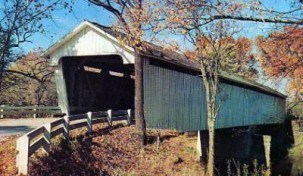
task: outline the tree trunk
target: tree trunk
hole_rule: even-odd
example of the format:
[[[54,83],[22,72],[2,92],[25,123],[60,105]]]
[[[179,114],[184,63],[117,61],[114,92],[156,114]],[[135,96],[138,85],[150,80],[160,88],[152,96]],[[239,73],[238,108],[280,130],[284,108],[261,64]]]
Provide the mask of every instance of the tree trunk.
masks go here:
[[[215,155],[215,148],[214,144],[215,138],[215,120],[211,119],[208,117],[208,125],[209,141],[209,148],[208,146],[209,151],[208,156],[207,171],[207,175],[212,176],[214,176],[215,164],[215,159],[214,161]]]
[[[135,73],[135,115],[136,127],[139,132],[142,144],[145,145],[146,145],[147,142],[146,137],[146,127],[144,118],[143,107],[143,81],[142,64],[142,60],[141,55],[137,52],[139,51],[135,51],[135,67],[134,65]]]

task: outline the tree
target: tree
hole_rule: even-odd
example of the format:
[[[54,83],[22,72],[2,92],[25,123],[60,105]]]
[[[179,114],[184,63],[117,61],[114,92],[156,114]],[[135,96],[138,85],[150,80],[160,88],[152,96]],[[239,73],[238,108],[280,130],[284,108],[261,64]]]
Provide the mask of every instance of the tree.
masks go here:
[[[209,152],[207,170],[207,175],[214,175],[214,147],[215,131],[214,127],[219,105],[215,102],[217,96],[219,75],[223,68],[224,53],[226,53],[226,48],[223,44],[223,40],[229,40],[228,38],[229,32],[233,33],[232,31],[228,31],[224,28],[229,27],[237,21],[285,24],[303,25],[302,14],[302,9],[301,2],[297,1],[294,1],[289,11],[282,12],[267,7],[260,1],[246,1],[242,2],[238,1],[206,1],[184,0],[166,0],[163,4],[163,10],[164,15],[160,15],[159,21],[164,20],[172,34],[176,34],[183,35],[194,46],[196,54],[196,58],[199,62],[202,75],[202,81],[205,89],[205,93],[207,108],[207,121],[209,132]],[[209,44],[213,50],[206,50],[205,42]],[[240,72],[243,68],[243,62],[240,62]],[[214,52],[205,55],[205,53],[210,51]],[[208,35],[213,33],[217,33],[214,35]],[[238,55],[242,55],[240,51]]]
[[[4,74],[3,81],[2,89],[0,94],[1,98],[1,104],[26,105],[57,105],[56,90],[54,80],[54,70],[49,64],[47,59],[39,57],[39,53],[32,52],[15,62],[10,64]]]
[[[254,55],[252,53],[252,42],[249,38],[243,37],[238,38],[236,39],[231,37],[227,37],[222,39],[221,44],[223,49],[223,45],[225,49],[224,53],[224,57],[222,57],[222,64],[221,69],[225,71],[225,72],[232,73],[242,76],[248,79],[255,80],[258,78],[258,72],[255,66],[257,62]],[[203,42],[203,54],[204,57],[212,57],[210,56],[214,54],[213,53],[212,45],[214,45],[214,40],[213,42],[211,38],[206,39],[201,39],[207,41],[211,41],[211,43],[207,42]],[[187,58],[191,59],[195,59],[197,56],[194,51],[189,50],[184,53]]]
[[[134,48],[135,54],[135,111],[136,127],[140,133],[142,144],[147,144],[146,135],[146,126],[144,118],[143,109],[143,90],[142,65],[142,61],[140,51],[144,49],[143,36],[143,27],[150,19],[146,9],[148,7],[140,0],[119,0],[115,1],[103,0],[89,0],[87,1],[106,10],[113,15],[117,19],[116,23],[113,27],[115,30],[124,34],[120,39],[123,43]]]
[[[251,0],[243,1],[210,1],[204,0],[200,1],[192,0],[168,0],[160,2],[155,0],[154,4],[155,8],[151,11],[156,15],[152,17],[143,18],[148,13],[141,8],[146,4],[139,1],[119,0],[115,1],[97,0],[90,0],[88,1],[107,10],[115,16],[125,32],[134,42],[135,49],[137,54],[142,45],[142,27],[145,22],[152,24],[150,30],[153,33],[159,33],[159,31],[170,31],[172,34],[183,35],[192,43],[195,49],[196,58],[199,62],[201,66],[202,80],[206,91],[207,111],[207,115],[210,139],[208,166],[208,175],[214,175],[214,127],[216,116],[216,112],[218,108],[215,102],[218,86],[219,73],[221,72],[222,62],[225,50],[222,46],[223,38],[227,39],[229,31],[224,31],[227,26],[235,21],[245,21],[267,23],[303,25],[301,5],[301,1],[293,1],[292,5],[290,10],[281,12],[267,7],[260,1]],[[207,57],[203,55],[204,49],[202,43],[206,41],[211,44],[211,48],[215,51],[210,55],[213,57]],[[140,120],[140,116],[138,112],[143,112],[139,110],[136,114],[137,125],[144,126],[144,120]],[[136,84],[136,95],[141,95],[138,89],[141,89]],[[141,73],[137,66],[141,64],[135,64],[135,72]],[[140,63],[139,57],[136,57],[136,63]],[[208,35],[212,33],[216,33],[215,37]],[[135,40],[136,36],[140,36],[139,40]],[[143,80],[139,78],[137,83]],[[136,103],[139,100],[136,96]],[[243,65],[243,61],[240,65]]]
[[[294,97],[293,101],[298,103],[303,101],[303,45],[303,28],[296,26],[287,26],[282,30],[273,32],[267,37],[259,36],[256,41],[258,48],[260,52],[260,61],[261,65],[264,70],[266,75],[276,78],[289,78],[288,90],[289,94]],[[295,107],[293,104],[291,107]]]
[[[6,68],[10,63],[15,61],[22,53],[20,49],[22,44],[29,43],[31,42],[31,37],[36,33],[43,33],[43,20],[47,19],[51,19],[52,10],[53,11],[57,8],[63,7],[68,8],[69,4],[66,2],[61,2],[61,0],[54,0],[50,1],[46,0],[4,0],[0,5],[4,8],[0,8],[0,91],[1,89],[1,84],[4,72]]]

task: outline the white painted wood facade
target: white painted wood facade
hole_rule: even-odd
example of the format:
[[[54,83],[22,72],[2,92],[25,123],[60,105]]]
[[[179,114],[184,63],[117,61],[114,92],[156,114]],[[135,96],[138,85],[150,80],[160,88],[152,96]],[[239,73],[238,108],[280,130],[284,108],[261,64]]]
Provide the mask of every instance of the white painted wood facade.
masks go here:
[[[134,64],[134,49],[128,46],[126,46],[120,43],[117,38],[107,33],[98,27],[88,21],[84,21],[77,27],[72,31],[45,51],[42,56],[50,59],[50,64],[55,67],[55,75],[56,83],[58,98],[58,105],[63,113],[69,116],[69,110],[68,99],[67,95],[66,82],[64,77],[61,58],[66,57],[91,56],[96,56],[117,55],[121,56],[124,64]]]
[[[71,32],[62,39],[48,49],[42,56],[50,58],[51,65],[55,66],[59,64],[59,60],[63,57],[74,56],[91,56],[114,55],[118,55],[122,57],[124,64],[134,64],[134,52],[133,48],[126,46],[122,45],[117,39],[96,26],[86,21],[83,22]]]

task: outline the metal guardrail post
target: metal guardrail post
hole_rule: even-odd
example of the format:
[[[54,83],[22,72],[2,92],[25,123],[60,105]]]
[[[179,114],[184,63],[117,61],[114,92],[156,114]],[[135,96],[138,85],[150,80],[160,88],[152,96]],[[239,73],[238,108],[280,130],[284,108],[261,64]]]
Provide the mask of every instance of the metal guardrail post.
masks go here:
[[[130,125],[132,121],[131,113],[131,109],[128,109],[127,112],[127,124]]]
[[[88,132],[92,132],[93,125],[92,122],[92,112],[87,112],[87,124]]]
[[[0,118],[4,118],[4,113],[3,115],[4,109],[2,109],[6,106],[5,105],[1,105],[1,114]]]
[[[22,175],[20,174],[26,175],[28,174],[29,160],[29,137],[26,135],[25,135],[21,137],[17,140],[17,151],[18,149],[17,159],[16,163],[18,167],[18,175]]]
[[[52,124],[48,123],[44,125],[45,130],[44,131],[44,136],[47,143],[45,147],[44,145],[45,152],[49,154],[51,147],[51,125]]]
[[[69,140],[69,116],[65,115],[67,116],[64,116],[64,136],[66,140]]]
[[[110,109],[107,111],[108,117],[107,116],[109,126],[112,126],[112,110]]]

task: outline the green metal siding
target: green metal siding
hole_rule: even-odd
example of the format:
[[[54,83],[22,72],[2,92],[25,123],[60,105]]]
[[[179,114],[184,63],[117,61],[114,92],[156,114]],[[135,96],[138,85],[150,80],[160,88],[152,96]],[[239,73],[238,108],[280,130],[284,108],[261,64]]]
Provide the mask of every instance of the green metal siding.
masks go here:
[[[171,129],[175,129],[181,131],[188,131],[203,130],[207,129],[206,118],[206,111],[205,94],[201,79],[199,76],[170,68],[166,68],[158,65],[150,64],[148,59],[143,59],[144,109],[144,113],[146,120],[147,126],[152,128]],[[217,99],[217,103],[221,104],[216,124],[216,128],[224,128],[242,126],[280,123],[285,116],[285,99],[254,90],[242,85],[234,84],[230,82],[221,82],[219,86],[219,90]]]

